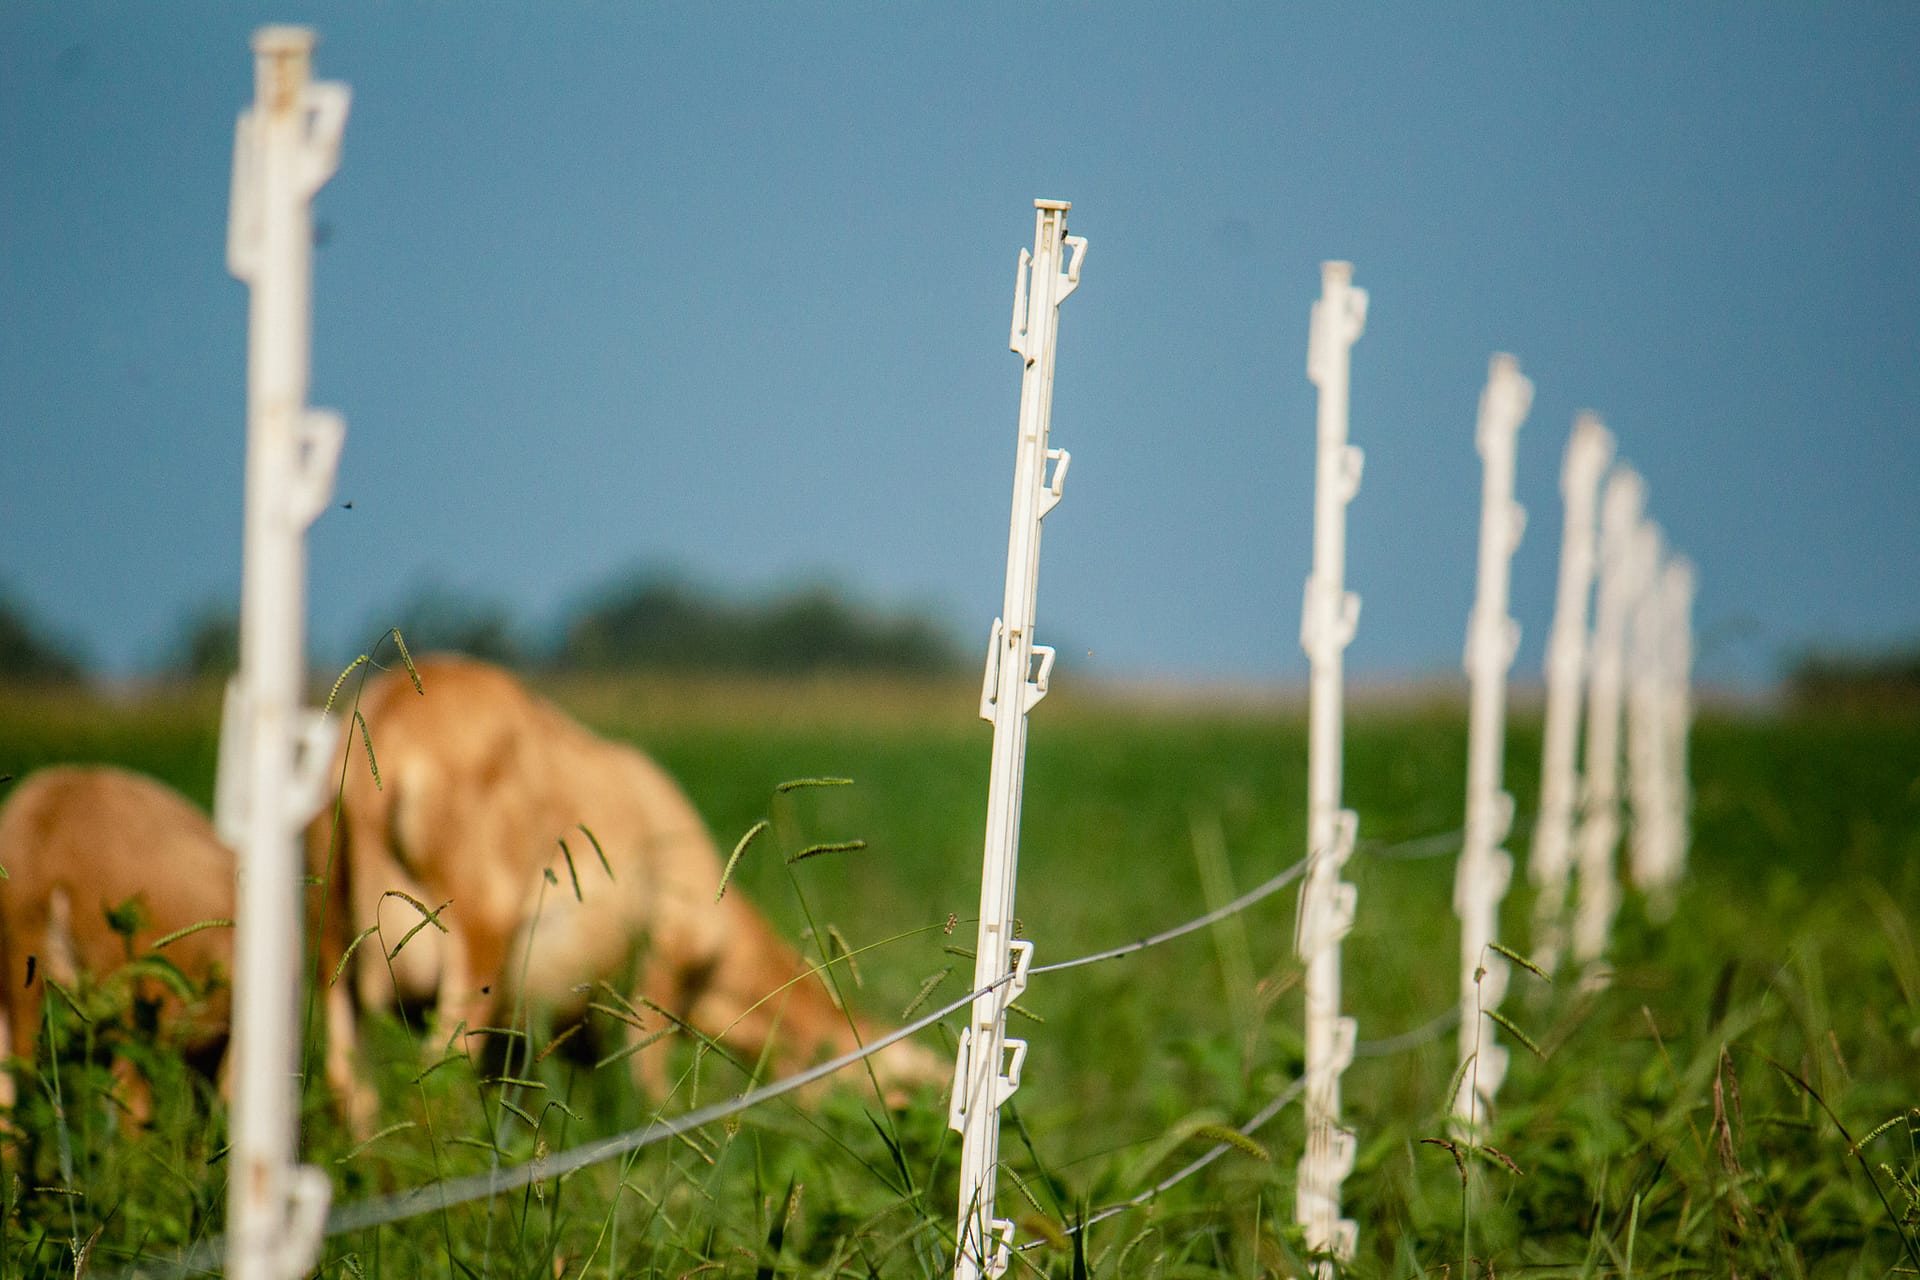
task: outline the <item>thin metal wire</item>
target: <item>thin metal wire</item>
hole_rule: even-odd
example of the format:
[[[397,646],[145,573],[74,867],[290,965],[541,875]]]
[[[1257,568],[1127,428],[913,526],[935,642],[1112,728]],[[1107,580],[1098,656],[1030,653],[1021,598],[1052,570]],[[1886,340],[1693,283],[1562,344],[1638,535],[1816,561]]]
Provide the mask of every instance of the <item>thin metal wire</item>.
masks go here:
[[[1307,869],[1312,859],[1304,858],[1260,885],[1228,903],[1195,919],[1132,943],[1053,964],[1033,966],[1029,972],[1034,975],[1070,970],[1103,961],[1127,956],[1193,932],[1226,918],[1271,895],[1300,877]]]
[[[993,984],[968,993],[858,1049],[728,1100],[668,1118],[557,1154],[340,1206],[328,1215],[323,1235],[330,1237],[393,1223],[556,1178],[722,1120],[811,1084],[930,1026],[1013,978],[1011,973]],[[1300,879],[1312,861],[1306,857],[1222,906],[1186,922],[1128,944],[1030,969],[1031,974],[1062,972],[1128,956],[1197,931],[1244,910]],[[1386,1057],[1438,1037],[1458,1021],[1458,1009],[1452,1009],[1400,1036],[1356,1044],[1355,1056]],[[157,1271],[137,1263],[125,1276],[174,1277],[217,1267],[224,1257],[226,1238],[217,1236],[194,1247],[178,1261],[159,1264]],[[1433,856],[1445,841],[1458,848],[1459,831],[1357,849],[1365,856],[1391,859]],[[1080,1225],[1089,1226],[1153,1198],[1218,1159],[1232,1144],[1222,1143],[1133,1200],[1109,1208]],[[1297,1080],[1240,1128],[1250,1135],[1298,1096],[1304,1082]]]
[[[1460,1009],[1455,1005],[1420,1026],[1395,1036],[1376,1040],[1356,1042],[1354,1056],[1372,1058],[1392,1056],[1436,1039],[1457,1025],[1460,1017]]]
[[[661,1142],[797,1090],[881,1050],[963,1008],[977,996],[1012,980],[1012,973],[979,992],[972,992],[856,1050],[734,1098],[668,1118],[660,1118],[638,1128],[560,1153],[345,1205],[329,1213],[322,1235],[330,1237],[389,1224],[557,1178],[602,1161]],[[161,1263],[156,1271],[138,1265],[126,1275],[172,1277],[213,1269],[222,1261],[227,1243],[225,1236],[205,1240],[176,1262]]]
[[[1417,860],[1444,855],[1459,850],[1464,842],[1464,829],[1455,829],[1433,835],[1394,842],[1362,839],[1356,846],[1356,854],[1384,860]]]
[[[1232,1147],[1232,1143],[1222,1142],[1217,1144],[1190,1163],[1132,1199],[1107,1207],[1082,1222],[1065,1228],[1068,1235],[1078,1232],[1142,1204],[1165,1192],[1212,1163]],[[1295,1080],[1252,1117],[1237,1128],[1238,1133],[1249,1137],[1299,1096],[1306,1084],[1303,1076]],[[1035,1239],[1018,1247],[1023,1251],[1045,1243],[1045,1239]]]
[[[1362,839],[1356,843],[1356,854],[1388,861],[1420,860],[1456,852],[1464,845],[1465,828],[1456,829],[1431,835],[1390,842]],[[1530,833],[1535,823],[1533,814],[1514,819],[1505,839]]]
[[[1105,1208],[1082,1222],[1065,1227],[1066,1234],[1073,1234],[1147,1202],[1195,1174],[1225,1154],[1234,1144],[1223,1142],[1217,1144],[1180,1170],[1131,1199]],[[1390,1056],[1438,1038],[1458,1023],[1458,1007],[1450,1007],[1433,1019],[1397,1036],[1379,1040],[1358,1042],[1355,1047],[1355,1057],[1381,1057]],[[1295,1080],[1252,1117],[1237,1128],[1238,1133],[1249,1137],[1300,1095],[1305,1082],[1303,1077]],[[1023,1251],[1045,1243],[1044,1239],[1037,1239],[1018,1246]]]

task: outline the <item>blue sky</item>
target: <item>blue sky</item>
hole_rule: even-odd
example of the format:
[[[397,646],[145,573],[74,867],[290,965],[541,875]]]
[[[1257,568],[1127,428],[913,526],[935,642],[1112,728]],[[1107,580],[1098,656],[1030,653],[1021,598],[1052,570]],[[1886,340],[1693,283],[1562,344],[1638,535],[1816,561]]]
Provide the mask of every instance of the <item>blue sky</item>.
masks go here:
[[[1649,482],[1653,510],[1698,565],[1701,677],[1751,685],[1807,643],[1893,644],[1920,631],[1920,7],[1910,5],[854,6],[604,4],[128,5],[12,3],[0,22],[0,584],[114,671],[152,663],[190,609],[238,593],[245,291],[223,268],[233,118],[251,95],[250,29],[269,20],[316,26],[319,72],[355,89],[340,172],[318,197],[314,399],[349,420],[338,500],[311,536],[315,653],[350,656],[368,623],[426,581],[498,599],[537,623],[633,565],[667,565],[740,592],[828,580],[875,604],[924,606],[981,644],[1000,597],[1020,365],[1005,347],[1016,251],[1031,239],[1033,197],[1073,200],[1072,228],[1092,241],[1083,286],[1062,311],[1054,438],[1075,454],[1067,501],[1047,523],[1039,635],[1063,645],[1062,674],[1260,681],[1303,676],[1297,610],[1310,556],[1313,390],[1304,375],[1307,316],[1324,258],[1350,258],[1373,306],[1354,358],[1353,435],[1368,461],[1351,517],[1349,580],[1365,602],[1348,665],[1358,678],[1457,672],[1472,584],[1479,484],[1472,420],[1490,352],[1514,351],[1538,389],[1520,444],[1518,495],[1532,517],[1513,569],[1522,676],[1538,673],[1559,550],[1559,458],[1575,410],[1598,409]]]

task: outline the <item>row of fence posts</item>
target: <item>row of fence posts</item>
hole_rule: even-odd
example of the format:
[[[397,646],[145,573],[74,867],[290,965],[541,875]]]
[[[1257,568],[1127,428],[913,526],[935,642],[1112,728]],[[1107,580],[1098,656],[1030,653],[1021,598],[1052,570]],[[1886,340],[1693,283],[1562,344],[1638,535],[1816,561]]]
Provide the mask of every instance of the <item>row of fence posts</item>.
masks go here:
[[[329,1196],[325,1174],[296,1164],[295,1026],[301,945],[299,832],[319,807],[334,735],[318,713],[303,706],[306,529],[327,503],[345,431],[339,416],[309,407],[312,197],[335,170],[350,97],[345,85],[310,80],[312,32],[278,25],[255,33],[256,99],[236,128],[228,265],[251,288],[240,666],[223,711],[216,825],[238,852],[229,1267],[236,1280],[284,1280],[311,1269]],[[1623,714],[1633,815],[1631,876],[1659,908],[1668,902],[1685,860],[1692,571],[1644,516],[1644,482],[1618,466],[1595,501],[1614,443],[1596,417],[1582,415],[1569,442],[1561,485],[1567,509],[1555,617],[1548,649],[1543,784],[1529,870],[1538,891],[1533,957],[1552,973],[1565,946],[1568,885],[1579,876],[1571,954],[1596,975],[1616,907]],[[962,1135],[955,1278],[998,1277],[1009,1263],[1013,1223],[995,1215],[1000,1106],[1018,1089],[1027,1045],[1005,1035],[1006,1009],[1025,987],[1033,944],[1012,937],[1028,712],[1047,694],[1054,650],[1034,642],[1041,523],[1061,499],[1070,456],[1049,440],[1059,306],[1078,286],[1087,241],[1066,233],[1067,202],[1036,200],[1034,248],[1019,253],[1010,348],[1024,360],[1005,591],[990,637],[979,713],[994,725],[973,1002],[959,1042],[949,1121]],[[1357,815],[1342,807],[1343,653],[1355,634],[1360,599],[1345,587],[1346,508],[1359,489],[1363,452],[1348,441],[1350,350],[1364,330],[1368,299],[1345,262],[1327,262],[1311,319],[1307,371],[1318,392],[1313,566],[1303,596],[1301,642],[1310,662],[1308,850],[1294,946],[1305,966],[1305,1153],[1297,1168],[1296,1215],[1321,1276],[1355,1253],[1358,1226],[1340,1214],[1341,1186],[1354,1165],[1355,1135],[1340,1122],[1340,1077],[1354,1057],[1355,1020],[1340,1013],[1340,944],[1355,919],[1355,887],[1340,876],[1357,843]],[[1461,1060],[1475,1059],[1454,1106],[1462,1125],[1484,1122],[1506,1063],[1481,1014],[1499,1004],[1508,970],[1490,948],[1511,870],[1512,799],[1502,788],[1506,677],[1519,635],[1508,613],[1509,564],[1525,520],[1513,497],[1515,437],[1533,392],[1510,356],[1494,357],[1476,431],[1484,472],[1478,584],[1465,653],[1471,685],[1466,831],[1454,897],[1461,924]],[[1576,761],[1583,701],[1586,723],[1584,784]]]
[[[1572,956],[1587,984],[1606,982],[1605,956],[1619,896],[1616,862],[1622,815],[1622,723],[1625,727],[1626,796],[1631,802],[1631,881],[1647,894],[1650,916],[1665,918],[1683,866],[1690,800],[1686,764],[1690,703],[1692,568],[1683,557],[1668,554],[1658,526],[1645,517],[1645,482],[1627,465],[1613,466],[1614,440],[1595,414],[1578,415],[1564,455],[1561,483],[1565,512],[1554,621],[1547,648],[1541,793],[1531,845],[1529,875],[1536,888],[1531,962],[1551,976],[1568,946],[1567,897],[1573,875],[1579,878],[1578,908],[1572,922]],[[1466,823],[1455,893],[1462,945],[1460,1059],[1465,1070],[1453,1113],[1467,1133],[1484,1122],[1508,1066],[1490,1018],[1507,990],[1510,968],[1497,948],[1497,912],[1511,880],[1512,858],[1497,846],[1511,830],[1515,803],[1501,787],[1505,682],[1520,634],[1507,615],[1510,560],[1524,529],[1524,513],[1512,499],[1516,435],[1531,403],[1532,387],[1510,355],[1494,356],[1476,431],[1484,478],[1477,595],[1469,623],[1466,665],[1471,685]],[[1587,732],[1583,784],[1579,749],[1583,707]],[[1588,599],[1596,598],[1592,628],[1588,624]]]
[[[1607,981],[1605,961],[1620,894],[1616,861],[1626,800],[1631,804],[1629,878],[1646,895],[1650,916],[1665,918],[1685,863],[1690,807],[1686,745],[1691,719],[1693,567],[1685,557],[1671,552],[1660,526],[1647,516],[1647,487],[1637,472],[1623,462],[1612,466],[1614,439],[1596,416],[1586,413],[1576,424],[1562,468],[1567,518],[1556,613],[1547,666],[1548,685],[1541,799],[1529,871],[1537,889],[1533,960],[1551,975],[1568,951],[1588,984]],[[1577,879],[1577,900],[1568,929],[1567,898]],[[1584,711],[1584,759],[1575,766]],[[1594,621],[1587,627],[1588,596],[1592,596]]]
[[[1528,867],[1538,892],[1532,942],[1536,964],[1551,974],[1565,945],[1567,887],[1577,871],[1580,891],[1572,949],[1587,982],[1605,981],[1604,957],[1618,897],[1615,857],[1621,824],[1621,724],[1625,716],[1632,822],[1631,873],[1656,918],[1669,909],[1687,844],[1692,570],[1644,516],[1644,484],[1630,467],[1615,467],[1597,504],[1596,490],[1613,457],[1613,439],[1593,414],[1581,414],[1569,439],[1562,479],[1565,514],[1555,618],[1548,646],[1542,793]],[[1357,841],[1357,815],[1342,806],[1343,656],[1356,631],[1360,598],[1345,587],[1346,508],[1359,490],[1364,454],[1349,442],[1350,354],[1365,325],[1368,299],[1345,262],[1327,262],[1309,325],[1308,375],[1318,390],[1313,566],[1303,596],[1301,641],[1310,663],[1307,869],[1297,917],[1295,947],[1305,971],[1305,1148],[1296,1176],[1296,1216],[1318,1277],[1329,1277],[1356,1252],[1358,1224],[1340,1214],[1341,1186],[1353,1167],[1357,1136],[1340,1121],[1340,1077],[1353,1060],[1357,1024],[1340,1012],[1340,945],[1356,917],[1356,887],[1340,877]],[[1032,948],[1005,938],[1012,900],[1027,710],[1045,693],[1050,650],[1033,680],[1013,619],[1030,625],[1040,520],[1058,499],[1067,455],[1046,449],[1058,300],[1078,284],[1078,252],[1054,304],[1026,284],[1029,255],[1022,251],[1013,348],[1026,358],[1005,611],[991,632],[981,714],[996,724],[975,990],[984,990],[961,1042],[952,1123],[965,1134],[956,1278],[998,1276],[1007,1265],[1013,1223],[992,1217],[999,1104],[1017,1088],[1026,1044],[1004,1039],[1005,1007],[1025,983]],[[1509,615],[1511,560],[1525,529],[1525,510],[1513,499],[1518,431],[1530,411],[1534,388],[1511,355],[1493,356],[1475,431],[1484,469],[1477,583],[1464,652],[1470,687],[1466,814],[1454,899],[1461,925],[1460,1090],[1453,1103],[1456,1126],[1471,1136],[1488,1122],[1509,1061],[1488,1017],[1505,996],[1510,971],[1499,947],[1497,921],[1514,865],[1503,845],[1513,828],[1515,802],[1503,786],[1507,679],[1519,641],[1518,623]],[[1034,277],[1056,260],[1066,204],[1039,200]],[[1583,710],[1588,730],[1583,784],[1578,739]],[[1045,458],[1060,461],[1051,488],[1044,484]]]

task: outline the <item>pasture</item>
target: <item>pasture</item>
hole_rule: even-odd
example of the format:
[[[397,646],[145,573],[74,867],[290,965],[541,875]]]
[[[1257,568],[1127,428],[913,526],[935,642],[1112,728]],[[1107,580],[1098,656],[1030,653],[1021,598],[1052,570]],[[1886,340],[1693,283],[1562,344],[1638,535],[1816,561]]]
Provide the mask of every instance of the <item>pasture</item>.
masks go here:
[[[1365,1057],[1367,1044],[1432,1025],[1457,998],[1452,856],[1423,838],[1459,828],[1465,765],[1465,708],[1362,700],[1349,713],[1345,798],[1360,815],[1357,923],[1345,946],[1345,1007],[1358,1018],[1363,1053],[1344,1078],[1344,1115],[1361,1142],[1344,1209],[1361,1224],[1352,1276],[1883,1276],[1920,1271],[1920,731],[1913,719],[1702,714],[1692,737],[1693,845],[1674,920],[1655,926],[1630,893],[1615,935],[1613,984],[1594,992],[1517,973],[1503,1010],[1540,1052],[1518,1046],[1485,1150],[1447,1143],[1455,1035],[1443,1023],[1421,1042]],[[1167,1276],[1302,1275],[1292,1197],[1302,1129],[1296,1104],[1244,1139],[1226,1134],[1286,1089],[1302,1068],[1292,886],[1219,924],[1138,954],[1033,980],[1009,1027],[1032,1046],[1004,1131],[1001,1212],[1020,1220],[1018,1275]],[[548,690],[590,725],[648,749],[683,782],[725,851],[762,817],[773,824],[742,858],[734,883],[807,950],[825,950],[851,1003],[889,1022],[963,995],[970,970],[990,729],[976,718],[977,685],[593,681]],[[889,1115],[849,1070],[847,1086],[812,1103],[774,1102],[645,1150],[497,1198],[327,1240],[322,1276],[936,1276],[950,1271],[958,1140],[936,1095]],[[1169,704],[1090,693],[1065,679],[1031,721],[1017,913],[1039,966],[1131,941],[1199,914],[1295,863],[1305,850],[1305,707]],[[25,1135],[0,1179],[0,1276],[111,1275],[161,1262],[222,1229],[223,1110],[206,1083],[169,1068],[163,1046],[106,992],[80,992],[87,1022],[62,1003],[17,1117]],[[356,1143],[332,1116],[318,1080],[305,1091],[304,1157],[333,1178],[335,1206],[503,1163],[539,1160],[650,1118],[605,1047],[537,1025],[511,1060],[427,1054],[391,1020],[370,1029],[383,1110],[377,1137]],[[69,760],[114,760],[211,801],[219,697],[212,690],[117,702],[21,692],[0,696],[0,773]],[[754,1065],[684,1045],[669,1113],[740,1093]],[[103,1067],[113,1052],[151,1061],[162,1080],[154,1128],[130,1133]],[[1507,781],[1522,813],[1517,862],[1538,788],[1538,721],[1521,712],[1509,735]],[[1145,1203],[1072,1234],[1074,1224],[1143,1192],[1222,1141],[1221,1158]],[[1503,910],[1502,937],[1523,941],[1532,899],[1521,872]],[[775,792],[784,780],[847,777],[854,785]],[[788,861],[802,847],[858,841],[865,847]]]

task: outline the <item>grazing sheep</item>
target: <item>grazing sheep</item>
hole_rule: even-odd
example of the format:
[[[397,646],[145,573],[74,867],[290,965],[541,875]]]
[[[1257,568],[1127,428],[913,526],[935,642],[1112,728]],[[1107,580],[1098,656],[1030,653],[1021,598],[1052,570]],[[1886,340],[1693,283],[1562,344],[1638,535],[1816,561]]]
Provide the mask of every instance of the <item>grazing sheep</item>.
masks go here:
[[[354,955],[356,999],[366,1009],[434,996],[439,1033],[499,1024],[519,996],[565,1020],[582,1016],[599,982],[629,993],[645,1029],[629,1027],[633,1040],[670,1025],[646,1001],[752,1057],[768,1052],[777,1075],[852,1049],[877,1033],[835,1006],[825,985],[735,889],[716,902],[722,863],[703,821],[673,779],[638,749],[599,738],[495,667],[453,656],[418,663],[424,695],[404,673],[386,676],[370,687],[360,704],[380,773],[377,784],[357,741],[351,745],[340,843],[355,927],[379,921],[385,950],[364,944]],[[951,1064],[922,1046],[901,1041],[872,1059],[877,1079],[893,1098],[910,1085],[946,1081]],[[663,1055],[643,1050],[634,1056],[635,1077],[658,1096],[666,1081]],[[421,928],[395,956],[385,954],[422,918],[398,892],[439,913],[445,932]]]
[[[110,766],[61,766],[40,770],[19,783],[0,812],[0,865],[10,876],[0,886],[0,1057],[33,1058],[49,979],[71,989],[82,975],[101,976],[153,951],[158,940],[199,925],[158,952],[202,995],[186,1002],[170,983],[149,975],[134,977],[136,999],[153,1003],[170,1039],[212,1072],[222,1063],[228,1041],[235,899],[235,859],[204,814],[180,795],[150,778]],[[352,1072],[349,1041],[328,1046],[327,1077],[348,1117],[361,1129],[372,1115],[372,1098]],[[150,1092],[123,1057],[114,1065],[129,1112],[142,1122],[151,1116]],[[0,1071],[0,1105],[12,1105],[18,1094],[13,1074]]]

